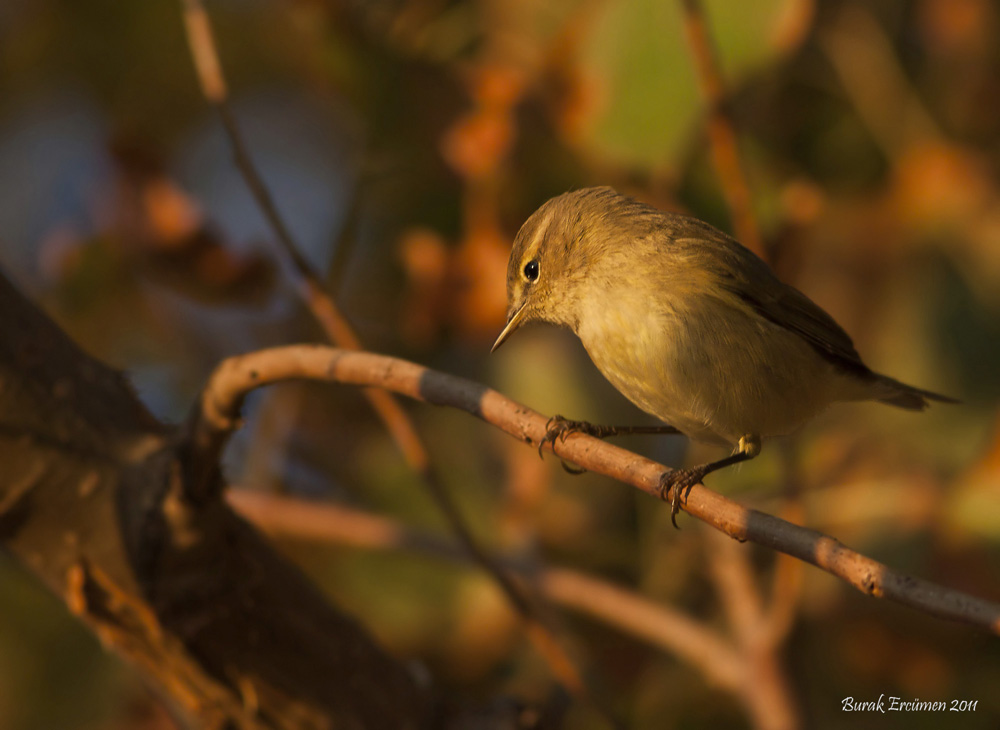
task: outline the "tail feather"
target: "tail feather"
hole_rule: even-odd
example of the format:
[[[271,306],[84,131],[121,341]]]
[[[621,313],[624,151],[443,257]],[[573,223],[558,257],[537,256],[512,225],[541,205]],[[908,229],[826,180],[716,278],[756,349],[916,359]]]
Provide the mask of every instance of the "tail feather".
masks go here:
[[[962,402],[957,399],[911,386],[884,375],[873,373],[875,380],[881,392],[875,397],[877,401],[905,409],[921,411],[929,406],[928,401],[956,404]]]

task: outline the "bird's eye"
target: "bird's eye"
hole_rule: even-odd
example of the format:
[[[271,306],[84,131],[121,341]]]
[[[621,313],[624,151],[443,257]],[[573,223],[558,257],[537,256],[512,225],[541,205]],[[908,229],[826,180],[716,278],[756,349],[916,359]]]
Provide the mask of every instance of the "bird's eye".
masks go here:
[[[537,260],[532,260],[524,265],[523,273],[526,279],[531,282],[535,281],[539,275],[539,265]]]

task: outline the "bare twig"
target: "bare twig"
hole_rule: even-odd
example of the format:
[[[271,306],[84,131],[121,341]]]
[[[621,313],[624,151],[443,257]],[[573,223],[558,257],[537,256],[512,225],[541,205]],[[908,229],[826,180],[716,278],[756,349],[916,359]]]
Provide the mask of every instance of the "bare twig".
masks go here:
[[[801,725],[786,675],[781,666],[777,650],[778,644],[767,631],[766,618],[760,596],[753,580],[754,571],[747,552],[719,533],[711,533],[709,540],[709,564],[720,599],[733,632],[738,653],[747,668],[746,681],[740,689],[740,695],[747,707],[755,727],[761,730],[791,730]]]
[[[557,567],[526,565],[515,560],[496,560],[530,582],[549,600],[587,615],[670,654],[701,672],[708,682],[735,695],[745,706],[756,727],[778,730],[796,726],[793,706],[780,673],[776,673],[772,653],[735,645],[733,640],[688,615],[585,572]],[[267,532],[300,539],[313,540],[372,550],[415,552],[468,565],[468,555],[450,540],[409,528],[392,519],[341,505],[318,503],[286,496],[237,489],[228,491],[227,500],[233,508]],[[740,559],[737,545],[728,541],[724,553]]]
[[[734,635],[736,646],[748,671],[740,696],[746,706],[754,726],[760,730],[789,730],[800,727],[802,723],[781,659],[780,647],[795,616],[797,589],[796,578],[801,576],[803,563],[785,554],[777,553],[771,600],[766,604],[755,576],[755,571],[748,552],[719,533],[710,533],[707,539],[709,572]],[[781,448],[785,463],[785,482],[786,502],[782,513],[789,514],[789,506],[798,507],[798,501],[794,499],[798,483],[794,478],[792,459],[786,448]],[[798,511],[791,509],[793,515],[798,516]]]
[[[794,616],[794,596],[785,592],[799,564],[794,561],[790,571],[786,556],[778,555],[776,587],[783,590],[775,593],[774,611],[766,614],[760,594],[753,580],[753,568],[744,551],[735,550],[730,542],[709,539],[709,562],[722,604],[734,632],[743,661],[752,667],[749,680],[744,686],[742,696],[756,727],[769,730],[783,730],[799,726],[796,708],[775,649],[783,636],[780,629],[790,624]],[[763,242],[753,210],[750,192],[741,163],[735,128],[729,107],[717,53],[707,26],[705,12],[700,0],[682,0],[685,26],[691,51],[697,67],[699,83],[708,107],[707,129],[711,154],[731,216],[735,235],[749,248],[764,257]]]
[[[731,541],[715,537],[709,540],[709,566],[728,622],[737,638],[744,644],[751,643],[759,630],[763,612],[760,596],[753,582],[754,571],[750,563],[748,552],[740,549]]]
[[[537,445],[545,435],[548,418],[482,385],[397,358],[312,345],[301,345],[268,349],[227,359],[214,372],[202,395],[202,410],[192,425],[192,448],[208,450],[200,458],[218,453],[236,425],[241,404],[247,393],[260,386],[291,379],[314,379],[360,386],[385,388],[421,401],[464,410],[488,422],[527,444]],[[682,506],[685,511],[738,541],[749,541],[796,557],[840,578],[867,595],[890,600],[934,616],[974,625],[1000,635],[1000,605],[903,574],[851,549],[830,536],[742,506],[700,485],[694,486]],[[544,447],[591,471],[610,476],[657,497],[664,466],[626,450],[582,434],[571,434],[564,440]]]
[[[317,274],[300,252],[248,150],[228,101],[228,93],[208,15],[201,0],[181,0],[188,40],[203,94],[218,110],[234,155],[235,162],[276,237],[278,253],[300,297],[335,345],[350,350],[360,350],[360,340]],[[431,467],[427,451],[412,422],[395,398],[385,390],[365,388],[364,393],[412,469],[421,477],[424,487],[455,533],[476,561],[491,576],[526,623],[527,633],[560,682],[578,697],[586,698],[590,694],[580,673],[541,616],[541,612],[480,546],[444,485]],[[215,483],[212,477],[218,461],[190,462],[197,471],[191,474],[191,485],[205,488]]]
[[[785,554],[779,554],[776,561],[769,602],[764,620],[765,640],[776,647],[781,642],[791,629],[795,619],[804,576],[802,563]],[[801,502],[796,499],[785,503],[782,512],[783,519],[794,524],[800,524],[803,520],[803,512]]]
[[[708,137],[713,160],[732,218],[735,236],[747,247],[763,257],[764,252],[759,227],[753,212],[751,196],[740,160],[738,145],[731,114],[727,106],[724,85],[715,49],[708,31],[704,10],[699,0],[682,0],[686,33],[697,68],[699,83],[708,107]]]
[[[745,670],[740,657],[725,638],[701,623],[671,608],[645,599],[628,590],[582,572],[560,568],[528,566],[506,559],[504,565],[534,583],[547,598],[603,621],[650,644],[675,654],[699,670],[712,682],[731,691],[738,690],[745,682]],[[232,507],[266,531],[302,539],[311,539],[366,549],[414,551],[453,561],[467,562],[467,555],[451,541],[408,528],[389,518],[374,515],[341,505],[319,504],[281,495],[256,493],[245,490],[231,490],[226,497]]]

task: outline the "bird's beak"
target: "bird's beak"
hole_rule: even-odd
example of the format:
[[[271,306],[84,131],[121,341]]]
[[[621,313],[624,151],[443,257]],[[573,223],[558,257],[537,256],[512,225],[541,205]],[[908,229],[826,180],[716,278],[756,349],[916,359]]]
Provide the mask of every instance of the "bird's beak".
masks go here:
[[[496,351],[518,327],[523,319],[527,310],[526,306],[527,302],[525,302],[509,317],[506,325],[491,348],[491,353]]]

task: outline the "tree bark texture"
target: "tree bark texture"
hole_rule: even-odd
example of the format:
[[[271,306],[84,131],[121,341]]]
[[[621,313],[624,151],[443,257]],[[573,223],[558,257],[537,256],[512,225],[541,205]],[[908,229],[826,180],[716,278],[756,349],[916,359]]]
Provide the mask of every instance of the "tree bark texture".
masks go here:
[[[338,612],[306,578],[220,500],[221,488],[199,503],[191,502],[183,481],[188,470],[176,431],[157,421],[140,402],[122,374],[84,353],[0,273],[0,544],[58,595],[111,649],[133,664],[166,699],[184,724],[212,728],[429,728],[434,705],[429,688],[421,687],[400,662],[384,653],[356,621]]]

